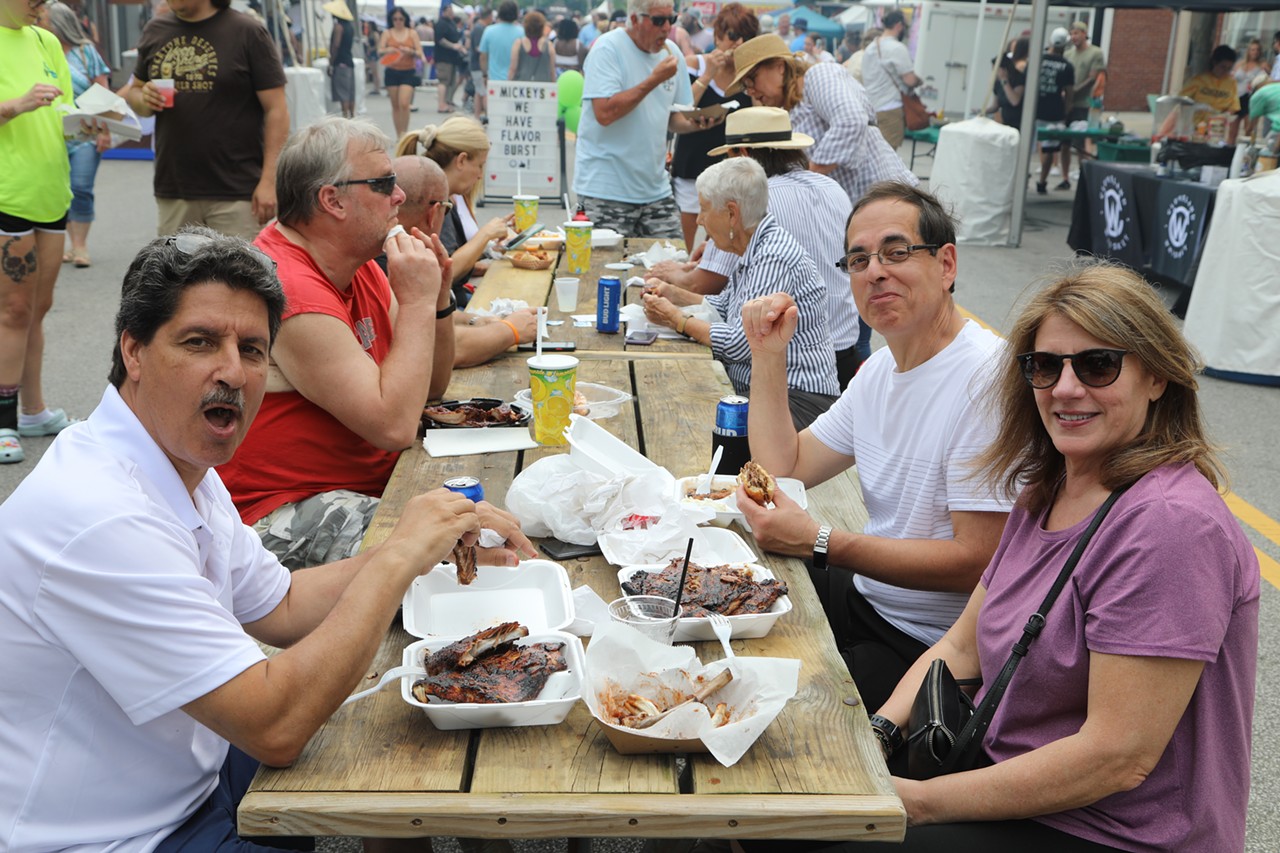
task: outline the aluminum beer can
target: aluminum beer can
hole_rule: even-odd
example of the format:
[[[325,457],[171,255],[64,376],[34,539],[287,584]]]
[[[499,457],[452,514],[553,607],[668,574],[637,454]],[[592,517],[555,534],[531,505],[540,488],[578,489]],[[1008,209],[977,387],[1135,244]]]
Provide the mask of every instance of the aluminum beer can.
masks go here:
[[[738,395],[729,395],[721,398],[716,408],[714,433],[721,435],[740,437],[748,436],[748,407],[749,401],[747,397]]]
[[[597,312],[597,330],[602,333],[618,333],[620,326],[620,318],[619,313],[623,290],[621,279],[615,275],[607,274],[598,279]]]
[[[449,490],[460,494],[474,502],[478,502],[484,500],[484,493],[480,482],[477,478],[470,476],[459,476],[447,480],[443,483],[443,487]]]

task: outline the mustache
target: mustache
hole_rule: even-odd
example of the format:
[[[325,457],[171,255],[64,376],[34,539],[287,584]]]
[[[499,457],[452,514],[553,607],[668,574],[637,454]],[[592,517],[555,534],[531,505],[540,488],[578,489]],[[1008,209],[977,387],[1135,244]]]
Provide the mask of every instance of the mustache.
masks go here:
[[[208,393],[201,400],[201,409],[213,406],[233,407],[238,411],[243,411],[245,403],[243,390],[239,389],[232,389],[221,385]]]

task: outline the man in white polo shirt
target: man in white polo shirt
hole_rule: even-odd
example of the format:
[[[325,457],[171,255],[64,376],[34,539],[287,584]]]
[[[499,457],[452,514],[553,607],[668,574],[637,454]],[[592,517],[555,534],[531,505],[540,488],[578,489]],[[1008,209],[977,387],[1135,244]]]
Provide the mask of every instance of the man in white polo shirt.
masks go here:
[[[906,30],[905,18],[902,12],[896,9],[885,14],[883,20],[884,33],[871,44],[863,54],[861,70],[863,84],[866,89],[868,98],[876,112],[878,126],[886,141],[896,150],[903,142],[905,130],[902,94],[920,85],[922,81],[914,72],[912,59],[901,39]]]

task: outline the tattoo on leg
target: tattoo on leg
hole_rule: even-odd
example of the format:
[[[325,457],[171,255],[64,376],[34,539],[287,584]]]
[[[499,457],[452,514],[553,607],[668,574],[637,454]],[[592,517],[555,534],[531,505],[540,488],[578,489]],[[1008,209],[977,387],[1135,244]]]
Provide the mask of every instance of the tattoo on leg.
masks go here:
[[[21,238],[13,237],[0,243],[0,266],[6,276],[16,283],[20,283],[35,271],[37,256],[35,246],[23,257],[12,252],[14,246]]]

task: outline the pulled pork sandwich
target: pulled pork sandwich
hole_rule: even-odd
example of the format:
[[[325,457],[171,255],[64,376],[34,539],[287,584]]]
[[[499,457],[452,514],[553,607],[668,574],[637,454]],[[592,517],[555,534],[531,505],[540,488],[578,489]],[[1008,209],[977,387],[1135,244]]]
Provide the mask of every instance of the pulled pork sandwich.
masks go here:
[[[751,459],[742,467],[738,479],[749,497],[758,504],[765,505],[773,502],[776,485],[774,478],[761,466]]]

